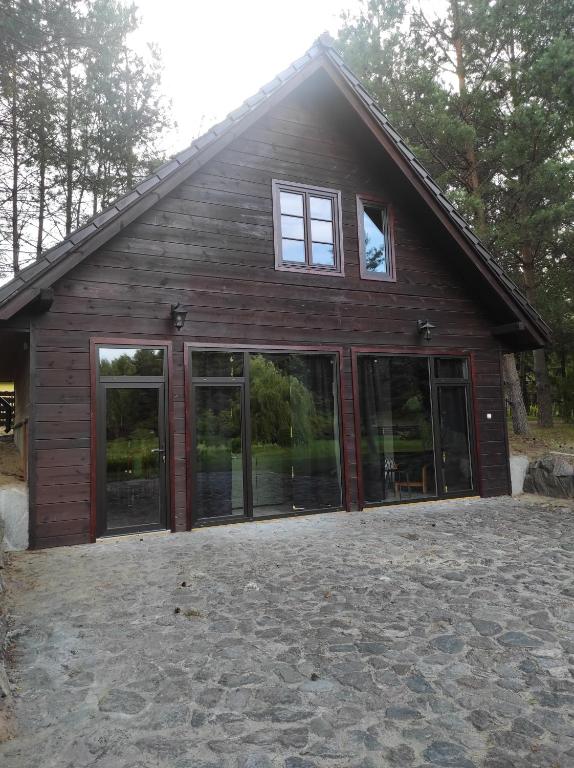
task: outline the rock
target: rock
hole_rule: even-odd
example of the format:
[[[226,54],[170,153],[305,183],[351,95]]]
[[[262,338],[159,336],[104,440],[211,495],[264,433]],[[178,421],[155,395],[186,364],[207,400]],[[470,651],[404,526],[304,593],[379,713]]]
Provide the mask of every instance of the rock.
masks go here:
[[[154,736],[152,737],[145,737],[136,741],[135,745],[144,752],[148,752],[153,755],[155,760],[165,760],[170,761],[178,757],[188,751],[191,745],[184,740],[175,738],[171,736],[169,737]]]
[[[273,722],[296,722],[307,719],[313,715],[313,711],[307,710],[292,710],[280,707],[274,707],[266,714],[270,715],[270,720]]]
[[[492,714],[485,710],[477,709],[471,712],[468,718],[477,730],[482,731],[493,726],[495,724],[495,720]]]
[[[254,753],[240,758],[237,764],[238,768],[273,768],[273,761],[268,755],[260,753]]]
[[[525,647],[537,647],[542,645],[541,641],[529,636],[522,632],[518,631],[510,631],[505,633],[498,638],[498,642],[506,646]]]
[[[529,624],[534,627],[539,629],[552,630],[554,629],[554,625],[547,613],[544,611],[539,611],[529,616],[528,619]]]
[[[472,619],[471,622],[478,633],[483,636],[490,637],[500,633],[502,629],[501,625],[496,622],[487,620],[479,619]]]
[[[377,750],[381,749],[381,745],[377,738],[371,733],[368,731],[360,730],[352,731],[351,734],[354,740],[360,744],[364,745],[365,748],[370,751]]]
[[[388,646],[382,643],[376,642],[357,642],[355,645],[357,649],[360,653],[367,654],[376,655],[385,653],[388,650]]]
[[[508,750],[512,754],[514,755],[524,750],[527,746],[525,742],[524,735],[511,731],[499,731],[492,734],[492,739],[500,748]]]
[[[535,691],[532,695],[537,699],[541,706],[551,708],[559,708],[563,706],[572,706],[574,703],[574,696],[555,693],[551,693],[546,691]]]
[[[0,700],[7,699],[11,697],[11,689],[8,677],[4,667],[3,663],[0,659]],[[0,647],[0,656],[3,650]]]
[[[285,768],[317,768],[317,764],[305,758],[295,756],[286,758],[286,759],[284,764]]]
[[[525,736],[531,737],[540,737],[543,733],[543,729],[528,719],[521,717],[517,717],[512,724],[512,730]]]
[[[307,728],[291,728],[285,730],[279,731],[276,737],[280,744],[286,747],[292,747],[296,749],[302,749],[307,743],[309,734]]]
[[[529,465],[524,482],[524,490],[529,493],[534,493],[546,496],[561,498],[574,498],[574,464],[565,456],[558,454],[548,454],[534,461]]]
[[[385,715],[388,719],[397,720],[412,720],[421,719],[422,716],[420,712],[414,709],[407,707],[391,707],[386,709]]]
[[[195,710],[192,715],[191,719],[191,723],[192,727],[201,727],[205,723],[206,719],[206,714],[198,710]]]
[[[502,751],[494,748],[487,753],[484,763],[484,768],[517,768],[517,764],[505,753]]]
[[[398,768],[404,768],[412,764],[415,759],[415,752],[411,747],[405,744],[394,747],[384,748],[383,753],[383,757],[385,761],[384,765],[396,766]]]
[[[201,705],[205,707],[210,708],[214,707],[221,698],[222,692],[220,689],[212,688],[207,688],[200,693],[197,697],[197,702]]]
[[[147,702],[142,696],[134,692],[118,689],[112,689],[99,700],[99,711],[111,713],[120,713],[128,715],[136,714],[143,710]]]
[[[229,673],[221,676],[218,683],[226,687],[237,687],[263,682],[264,678],[261,676],[253,673],[237,674]]]
[[[445,653],[452,654],[460,652],[464,648],[464,643],[461,639],[454,635],[444,635],[434,638],[431,642],[432,645],[439,650]]]
[[[463,572],[457,571],[448,571],[442,573],[442,577],[450,581],[464,582],[466,580],[466,576]]]
[[[409,689],[414,692],[419,693],[431,693],[433,689],[426,679],[420,674],[416,674],[406,679],[406,684]]]
[[[316,717],[309,722],[309,726],[312,732],[318,736],[328,738],[333,736],[335,732],[331,725],[322,717]]]
[[[443,766],[447,768],[476,768],[475,764],[465,758],[465,751],[464,747],[454,743],[442,741],[434,741],[424,750],[423,755],[426,760],[434,765]]]

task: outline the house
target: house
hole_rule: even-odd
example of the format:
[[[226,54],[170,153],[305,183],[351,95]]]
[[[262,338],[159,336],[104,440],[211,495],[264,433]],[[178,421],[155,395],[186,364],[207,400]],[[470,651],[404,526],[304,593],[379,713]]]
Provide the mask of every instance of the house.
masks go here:
[[[27,454],[30,545],[35,548],[92,542],[105,535],[160,529],[180,531],[203,525],[426,499],[509,493],[508,451],[501,374],[501,353],[543,347],[550,337],[547,326],[461,218],[326,39],[322,39],[236,111],[134,189],[0,288],[1,380],[15,382],[18,443]]]

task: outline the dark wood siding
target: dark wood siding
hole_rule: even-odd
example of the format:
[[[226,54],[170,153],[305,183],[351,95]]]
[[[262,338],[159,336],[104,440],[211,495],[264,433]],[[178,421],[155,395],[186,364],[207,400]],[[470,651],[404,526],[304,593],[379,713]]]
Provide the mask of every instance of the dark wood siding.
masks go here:
[[[293,94],[191,178],[56,284],[52,310],[33,319],[35,425],[32,450],[36,502],[32,538],[34,547],[89,541],[90,479],[90,377],[89,344],[91,336],[173,340],[173,371],[176,529],[186,527],[186,480],[183,342],[277,345],[324,345],[345,347],[343,392],[350,495],[356,505],[356,469],[350,345],[402,348],[423,351],[416,330],[416,319],[427,318],[437,327],[431,344],[444,350],[473,353],[476,421],[480,442],[480,489],[484,496],[509,492],[498,342],[491,336],[492,323],[461,275],[454,246],[438,238],[425,224],[428,214],[415,202],[388,162],[379,163],[358,135],[354,138],[341,112],[341,122],[326,114],[320,99],[302,89]],[[345,277],[277,272],[274,267],[271,184],[273,178],[341,190]],[[369,194],[392,202],[395,217],[396,283],[361,280],[359,269],[356,193]],[[179,301],[190,306],[184,332],[174,335],[170,321],[170,305]]]

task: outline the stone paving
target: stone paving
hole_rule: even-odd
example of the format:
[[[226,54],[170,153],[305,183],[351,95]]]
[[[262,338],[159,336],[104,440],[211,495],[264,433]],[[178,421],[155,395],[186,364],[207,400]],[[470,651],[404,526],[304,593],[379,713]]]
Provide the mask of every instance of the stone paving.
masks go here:
[[[12,625],[11,672],[18,737],[0,746],[1,768],[380,768],[389,766],[475,768],[566,768],[574,765],[574,508],[564,502],[501,498],[410,505],[358,513],[340,513],[205,529],[183,534],[124,538],[94,545],[12,555],[8,576]]]

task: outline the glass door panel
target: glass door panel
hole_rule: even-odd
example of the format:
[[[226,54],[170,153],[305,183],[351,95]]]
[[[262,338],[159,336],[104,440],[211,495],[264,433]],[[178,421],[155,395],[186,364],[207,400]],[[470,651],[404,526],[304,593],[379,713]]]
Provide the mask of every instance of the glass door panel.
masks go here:
[[[194,412],[192,421],[194,433],[194,506],[196,519],[245,515],[243,441],[242,433],[243,419],[242,411],[243,387],[236,385],[210,385],[195,385],[193,389]]]
[[[151,387],[105,387],[105,533],[112,533],[165,527],[165,499],[164,495],[165,453],[163,414],[163,385]]]
[[[471,453],[468,421],[467,390],[465,385],[437,385],[437,398],[438,402],[441,457],[441,470],[443,489],[444,493],[455,493],[471,490],[473,486]]]
[[[253,515],[257,517],[337,507],[342,504],[342,488],[341,455],[339,441],[339,407],[334,355],[321,354],[270,353],[251,353],[250,358],[250,406],[251,428],[250,433],[252,481]]]
[[[433,497],[436,493],[433,431],[428,358],[417,357],[359,355],[358,360],[361,442],[361,456],[364,502],[369,503],[394,500],[406,500]]]

